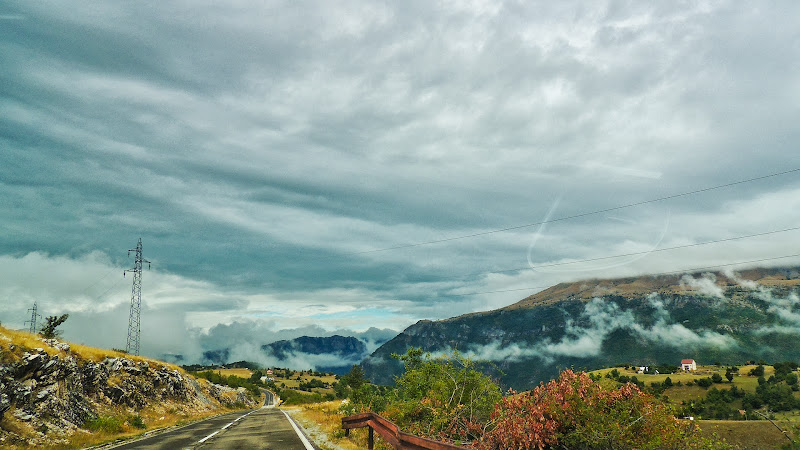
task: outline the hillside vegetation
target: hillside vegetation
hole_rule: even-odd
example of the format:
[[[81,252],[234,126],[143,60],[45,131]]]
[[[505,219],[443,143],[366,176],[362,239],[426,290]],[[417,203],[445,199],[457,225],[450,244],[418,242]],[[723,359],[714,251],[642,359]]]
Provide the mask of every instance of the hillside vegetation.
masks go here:
[[[704,437],[694,422],[675,418],[677,409],[646,390],[632,383],[621,383],[609,377],[566,370],[555,379],[527,392],[502,391],[493,380],[476,370],[473,362],[456,353],[440,356],[426,354],[417,348],[411,348],[406,354],[393,356],[404,363],[405,370],[393,387],[372,385],[366,381],[360,368],[356,366],[340,380],[348,399],[337,410],[330,403],[304,407],[306,419],[318,422],[317,427],[331,434],[329,440],[339,443],[347,440],[336,426],[343,416],[368,411],[379,413],[399,426],[401,430],[416,435],[482,450],[570,448],[591,449],[687,449],[724,449],[732,447],[713,436]],[[361,442],[364,434],[353,433],[352,443]]]
[[[684,358],[740,365],[748,361],[800,360],[800,346],[796,345],[800,330],[800,300],[798,296],[800,273],[796,268],[751,270],[737,274],[705,273],[669,276],[651,276],[611,280],[588,280],[557,285],[505,308],[437,321],[419,321],[377,349],[362,365],[370,380],[378,384],[390,384],[403,370],[402,363],[391,358],[391,354],[401,354],[413,346],[435,354],[446,353],[456,349],[477,362],[483,372],[499,380],[504,387],[526,390],[555,377],[564,369],[592,370],[624,363],[641,366],[676,365]]]
[[[0,448],[11,448],[33,446],[51,448],[80,448],[87,445],[142,433],[145,429],[160,428],[230,410],[257,406],[257,400],[243,391],[213,384],[205,380],[197,380],[178,367],[163,362],[119,352],[66,343],[0,327]]]
[[[241,361],[220,366],[183,366],[193,375],[215,383],[237,388],[241,387],[255,393],[260,389],[268,389],[278,397],[281,404],[291,405],[329,401],[337,398],[338,375],[328,372],[319,372],[311,370],[294,370],[286,368],[260,368],[257,364],[245,361]]]

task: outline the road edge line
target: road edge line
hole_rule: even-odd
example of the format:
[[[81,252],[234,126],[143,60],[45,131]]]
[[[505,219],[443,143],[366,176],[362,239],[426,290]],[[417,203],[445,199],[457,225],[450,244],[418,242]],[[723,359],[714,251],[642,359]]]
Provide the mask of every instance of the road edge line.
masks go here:
[[[301,440],[306,449],[307,450],[316,450],[314,446],[312,445],[304,434],[300,429],[291,416],[285,411],[281,409],[281,411],[286,417],[290,423],[294,430]]]

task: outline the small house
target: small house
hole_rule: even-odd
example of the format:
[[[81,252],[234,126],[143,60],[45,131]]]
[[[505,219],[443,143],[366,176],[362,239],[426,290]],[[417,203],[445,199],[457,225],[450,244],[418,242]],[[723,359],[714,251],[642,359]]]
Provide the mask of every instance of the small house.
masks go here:
[[[696,371],[697,369],[696,363],[695,360],[691,359],[683,359],[680,366],[681,370],[686,371]]]

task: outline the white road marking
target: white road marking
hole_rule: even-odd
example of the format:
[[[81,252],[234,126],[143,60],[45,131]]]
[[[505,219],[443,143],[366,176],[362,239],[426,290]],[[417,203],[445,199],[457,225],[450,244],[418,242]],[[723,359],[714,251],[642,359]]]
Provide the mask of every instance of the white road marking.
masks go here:
[[[234,420],[234,422],[236,422],[249,415],[256,411],[254,410],[242,416],[241,416]]]
[[[281,412],[285,415],[288,420],[303,444],[307,450],[315,450],[315,449],[300,430],[294,421],[285,411],[281,410]]]
[[[212,433],[199,441],[197,442],[199,443],[203,443],[207,440],[214,436],[220,432],[220,430],[219,430]]]
[[[249,415],[256,411],[254,410],[248,413],[241,416],[236,419],[232,422],[229,423],[225,425],[219,430],[214,432],[202,439],[197,442],[199,444],[203,443],[217,434],[221,431],[226,429],[232,425],[236,422]]]

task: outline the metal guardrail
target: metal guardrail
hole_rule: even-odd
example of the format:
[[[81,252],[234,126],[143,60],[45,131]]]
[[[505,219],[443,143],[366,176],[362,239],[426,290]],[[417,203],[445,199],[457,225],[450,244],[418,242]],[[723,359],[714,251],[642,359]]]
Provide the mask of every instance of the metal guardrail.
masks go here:
[[[345,431],[345,435],[348,436],[350,429],[369,427],[368,448],[372,450],[374,445],[374,431],[377,431],[380,436],[397,450],[462,450],[465,448],[456,445],[412,435],[401,431],[398,426],[381,416],[372,412],[368,412],[342,418],[342,427]]]

